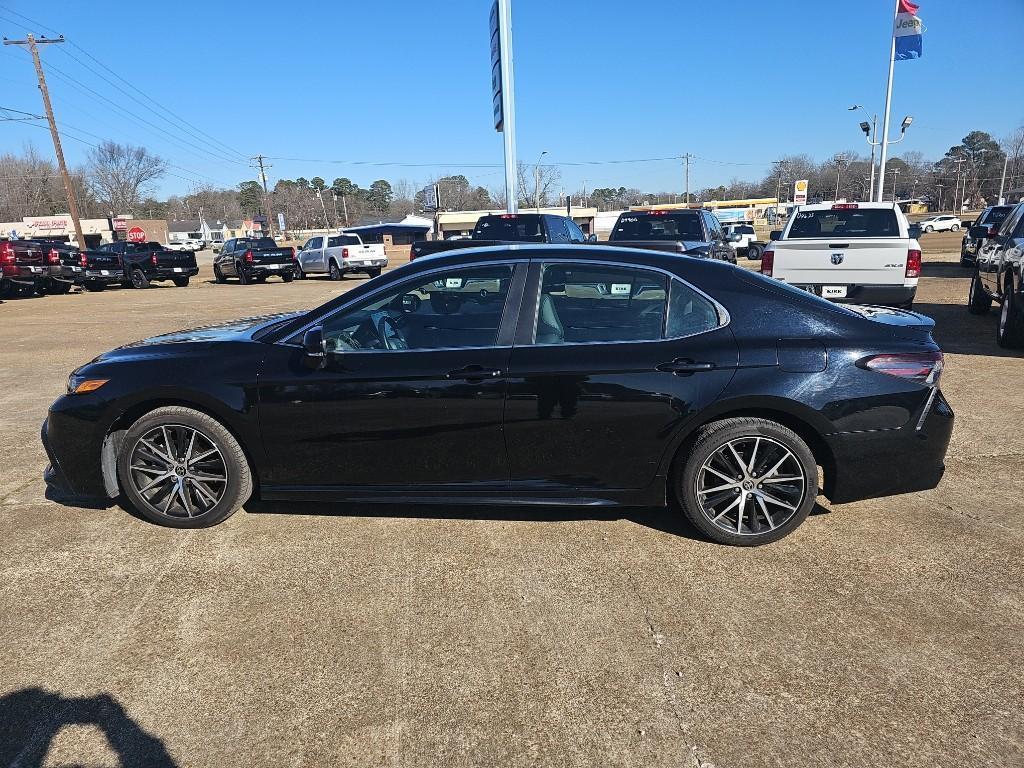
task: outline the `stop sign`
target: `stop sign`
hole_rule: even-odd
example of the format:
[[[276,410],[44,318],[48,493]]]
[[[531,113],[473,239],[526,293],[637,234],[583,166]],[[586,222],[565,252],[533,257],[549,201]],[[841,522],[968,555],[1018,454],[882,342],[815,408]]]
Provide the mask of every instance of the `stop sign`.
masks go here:
[[[132,227],[127,230],[127,237],[128,241],[138,243],[146,241],[146,233],[141,227]]]

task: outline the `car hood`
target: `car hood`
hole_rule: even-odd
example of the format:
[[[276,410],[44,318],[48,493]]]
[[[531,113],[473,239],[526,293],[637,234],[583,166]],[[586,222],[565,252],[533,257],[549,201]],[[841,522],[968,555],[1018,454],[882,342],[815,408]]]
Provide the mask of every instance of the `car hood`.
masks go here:
[[[248,340],[259,330],[273,324],[300,316],[301,312],[292,312],[246,318],[158,335],[125,345],[113,351],[136,350],[147,347],[191,343],[210,343]],[[113,353],[107,353],[106,357]]]

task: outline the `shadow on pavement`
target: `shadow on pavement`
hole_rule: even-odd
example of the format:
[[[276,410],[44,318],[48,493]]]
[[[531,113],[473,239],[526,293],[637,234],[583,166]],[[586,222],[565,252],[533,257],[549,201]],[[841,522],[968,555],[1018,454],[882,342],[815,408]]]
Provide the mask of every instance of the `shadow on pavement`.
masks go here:
[[[998,321],[998,306],[993,305],[993,310],[986,315],[972,315],[967,311],[966,304],[942,304],[914,303],[914,311],[932,318],[937,322],[932,336],[945,353],[954,354],[1017,358],[1024,357],[1024,350],[1004,349],[996,343],[996,325]]]
[[[924,278],[957,278],[970,279],[973,274],[973,267],[965,267],[960,265],[959,262],[928,262],[927,260],[922,263],[920,276]]]
[[[102,731],[112,749],[118,756],[122,766],[149,766],[153,768],[173,768],[177,766],[160,739],[147,732],[127,715],[123,707],[111,696],[105,693],[90,697],[65,697],[41,688],[25,688],[0,697],[0,766],[16,765],[22,768],[36,768],[43,765],[52,741],[63,727],[70,725],[92,725]]]

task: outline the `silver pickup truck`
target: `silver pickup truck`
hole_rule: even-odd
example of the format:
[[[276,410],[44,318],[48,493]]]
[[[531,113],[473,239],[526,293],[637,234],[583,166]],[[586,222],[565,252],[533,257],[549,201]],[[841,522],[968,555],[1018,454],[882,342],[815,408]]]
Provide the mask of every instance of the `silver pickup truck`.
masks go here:
[[[388,262],[384,245],[378,244],[364,244],[356,233],[339,233],[312,237],[302,246],[297,255],[299,277],[303,278],[310,274],[328,274],[332,280],[341,280],[344,274],[352,272],[362,272],[372,278],[379,275]]]

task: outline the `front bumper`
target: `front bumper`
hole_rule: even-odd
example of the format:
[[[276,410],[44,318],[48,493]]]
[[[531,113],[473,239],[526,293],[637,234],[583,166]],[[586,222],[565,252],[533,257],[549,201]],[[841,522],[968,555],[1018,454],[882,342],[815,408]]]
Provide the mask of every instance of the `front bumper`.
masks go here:
[[[944,473],[944,461],[954,423],[954,414],[938,388],[932,390],[922,408],[900,429],[837,433],[824,437],[835,459],[835,466],[826,475],[825,495],[834,503],[844,503],[866,499],[932,489],[938,485]]]

